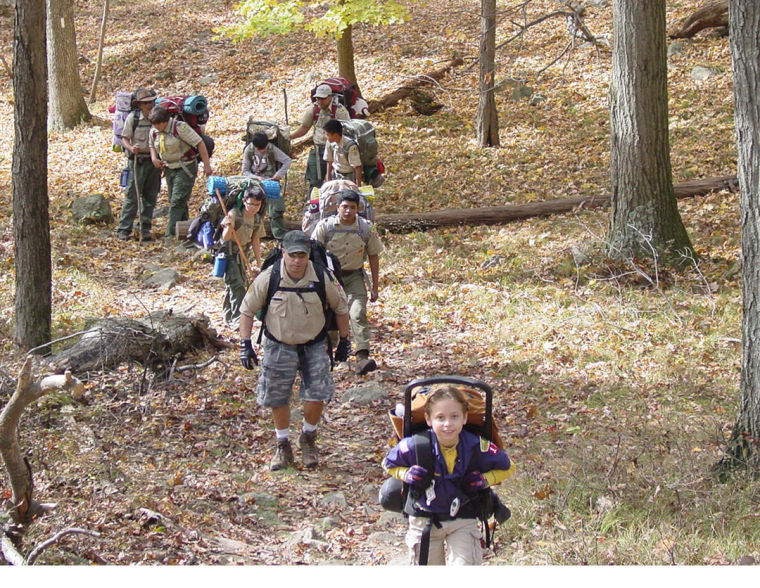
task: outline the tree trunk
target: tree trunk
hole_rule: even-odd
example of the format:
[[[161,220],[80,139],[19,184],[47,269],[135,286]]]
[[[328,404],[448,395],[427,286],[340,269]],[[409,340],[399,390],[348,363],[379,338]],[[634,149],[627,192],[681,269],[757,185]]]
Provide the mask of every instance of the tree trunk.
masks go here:
[[[360,94],[361,93],[355,70],[354,57],[354,51],[352,37],[352,27],[350,24],[341,34],[337,41],[338,68],[339,76],[347,79],[355,84]]]
[[[730,0],[729,5],[730,27],[731,31],[730,40],[734,78],[735,122],[737,131],[738,177],[741,195],[742,241],[742,286],[743,296],[741,390],[740,412],[727,448],[727,455],[718,467],[736,466],[749,468],[756,473],[760,473],[760,365],[760,155],[758,149],[760,142],[760,83],[760,5],[756,2],[746,2],[742,0]]]
[[[495,71],[496,0],[481,0],[481,33],[479,57],[480,70],[479,81],[479,96],[477,116],[477,134],[478,142],[481,147],[496,147],[500,146],[498,122],[498,115],[496,107],[494,87]]]
[[[98,48],[95,72],[93,78],[89,99],[89,104],[93,104],[97,98],[97,85],[99,81],[101,71],[104,40],[106,30],[109,11],[110,0],[104,0],[104,5],[102,19],[100,29]]]
[[[670,34],[670,38],[691,38],[699,32],[707,28],[728,27],[728,0],[719,0],[708,3],[680,22],[674,32]]]
[[[668,130],[668,107],[665,29],[665,0],[614,0],[613,9],[614,42],[611,81],[611,170],[612,206],[607,255],[616,260],[637,256],[672,255],[676,261],[680,255],[694,253],[679,213],[673,191]]]
[[[27,358],[19,374],[16,390],[0,414],[0,453],[8,475],[12,491],[12,507],[9,512],[14,522],[20,525],[26,525],[45,510],[45,506],[34,501],[32,477],[30,467],[19,446],[17,427],[25,407],[34,402],[52,390],[70,390],[76,396],[81,396],[83,389],[82,384],[68,373],[62,376],[50,376],[37,383],[32,380],[32,358]]]
[[[48,53],[49,118],[48,123],[50,130],[58,132],[73,128],[84,120],[89,121],[91,117],[83,96],[82,86],[78,68],[78,56],[76,41],[73,0],[47,0],[48,11],[47,28],[48,41],[47,45]]]
[[[47,104],[45,40],[45,0],[16,0],[14,21],[14,118],[15,132],[12,164],[13,220],[15,266],[15,341],[23,347],[30,348],[40,345],[50,340],[51,324],[52,274],[47,181]]]

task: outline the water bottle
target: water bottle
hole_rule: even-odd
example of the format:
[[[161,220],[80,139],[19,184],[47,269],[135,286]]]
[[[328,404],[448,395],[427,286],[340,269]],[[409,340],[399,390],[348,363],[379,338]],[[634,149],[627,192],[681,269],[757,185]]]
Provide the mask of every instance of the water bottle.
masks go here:
[[[120,188],[125,189],[128,187],[129,181],[129,174],[130,172],[128,168],[124,168],[121,172],[120,177],[120,183],[119,181]]]
[[[219,278],[224,277],[226,270],[227,264],[227,260],[226,256],[224,252],[220,252],[215,259],[213,271],[213,276]]]

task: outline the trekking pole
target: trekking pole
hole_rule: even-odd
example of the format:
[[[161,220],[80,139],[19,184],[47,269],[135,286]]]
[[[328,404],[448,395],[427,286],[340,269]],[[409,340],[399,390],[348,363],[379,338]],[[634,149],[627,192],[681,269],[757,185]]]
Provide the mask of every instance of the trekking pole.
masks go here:
[[[234,240],[238,247],[238,249],[245,265],[246,270],[246,274],[250,277],[251,272],[249,263],[246,256],[243,248],[238,238],[237,234],[235,230],[234,224],[231,224],[230,227],[232,231],[232,235]],[[227,215],[227,210],[224,204],[223,199],[218,188],[215,188],[215,192],[224,214],[226,218]]]

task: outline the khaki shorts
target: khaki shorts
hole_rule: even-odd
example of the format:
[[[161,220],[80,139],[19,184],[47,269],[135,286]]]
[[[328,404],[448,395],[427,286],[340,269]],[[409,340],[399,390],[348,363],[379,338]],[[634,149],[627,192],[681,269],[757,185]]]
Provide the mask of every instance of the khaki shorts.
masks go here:
[[[330,360],[327,350],[327,339],[311,345],[303,346],[303,354],[299,359],[298,346],[275,342],[265,337],[263,337],[264,349],[261,364],[261,371],[257,388],[257,402],[264,407],[278,407],[290,405],[292,390],[296,375],[300,370],[301,376],[300,397],[302,401],[317,402],[327,402],[332,398],[334,391],[334,383],[330,370]]]
[[[428,565],[480,565],[482,561],[481,532],[478,519],[455,519],[442,522],[439,529],[433,524],[431,528],[428,561]],[[406,542],[409,549],[410,565],[417,565],[419,560],[419,548],[423,532],[429,519],[424,517],[418,517],[410,516]]]

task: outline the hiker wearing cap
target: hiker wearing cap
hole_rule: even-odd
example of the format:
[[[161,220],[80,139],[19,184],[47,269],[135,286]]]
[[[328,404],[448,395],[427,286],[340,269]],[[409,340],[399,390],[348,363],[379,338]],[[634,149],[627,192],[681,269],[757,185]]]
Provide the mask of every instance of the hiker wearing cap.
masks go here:
[[[303,424],[298,440],[304,467],[313,469],[318,465],[317,428],[325,404],[333,397],[334,385],[328,348],[326,307],[334,312],[340,338],[335,354],[336,361],[345,361],[350,351],[348,313],[345,294],[336,279],[322,266],[310,261],[311,239],[301,231],[290,231],[284,235],[281,247],[282,259],[263,271],[248,289],[240,309],[241,363],[247,370],[259,363],[251,342],[253,318],[262,311],[263,353],[257,389],[257,399],[260,406],[270,408],[275,428],[276,450],[270,464],[270,470],[279,470],[294,464],[294,458],[289,436],[291,395],[296,375],[301,374],[300,395],[302,402]]]
[[[246,275],[247,269],[243,257],[233,236],[233,231],[243,248],[252,252],[256,271],[261,265],[261,238],[266,235],[260,213],[266,197],[261,187],[256,186],[245,190],[243,197],[243,211],[234,206],[221,221],[222,232],[221,241],[226,244],[227,260],[227,267],[224,275],[225,289],[225,295],[223,303],[223,317],[228,324],[237,330],[240,313],[240,307],[246,292]],[[246,257],[250,259],[248,251],[244,251]]]
[[[262,180],[270,179],[280,182],[284,180],[292,162],[291,158],[275,145],[270,142],[266,134],[262,132],[256,132],[243,152],[242,171],[243,176],[252,177]],[[284,217],[285,205],[284,198],[268,198],[268,213],[273,236],[277,239],[281,239],[287,231],[284,225]]]
[[[117,229],[117,237],[122,240],[128,240],[132,234],[134,220],[139,211],[140,217],[138,226],[143,241],[151,240],[152,217],[160,189],[161,171],[152,164],[150,152],[149,137],[151,126],[148,116],[156,101],[156,92],[140,88],[135,92],[131,111],[125,121],[121,137],[124,150],[128,158],[129,181]]]
[[[327,139],[323,126],[330,120],[350,120],[350,114],[344,106],[333,99],[333,92],[329,85],[321,84],[315,89],[315,103],[303,112],[300,125],[290,136],[292,140],[304,136],[313,125],[314,129],[313,140],[314,146],[309,154],[305,176],[309,184],[309,190],[322,185],[326,178],[327,166],[323,158]]]
[[[348,302],[351,336],[355,343],[356,355],[355,374],[363,375],[378,368],[375,360],[370,358],[370,331],[367,319],[367,302],[368,296],[364,261],[368,258],[371,275],[371,288],[369,299],[374,302],[378,299],[379,269],[379,255],[384,248],[372,223],[358,215],[360,196],[355,190],[348,189],[337,192],[338,213],[319,221],[313,232],[312,237],[321,243],[339,259]]]
[[[175,226],[178,221],[189,220],[188,203],[197,174],[198,168],[197,155],[199,155],[204,165],[205,176],[211,176],[213,172],[206,145],[202,139],[189,124],[171,117],[165,108],[154,106],[148,116],[152,126],[149,143],[152,161],[155,167],[162,169],[166,178],[170,204],[169,218],[165,234],[167,237],[175,234]]]

